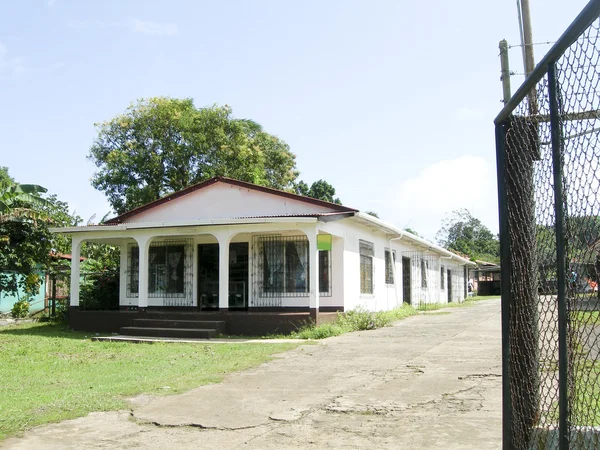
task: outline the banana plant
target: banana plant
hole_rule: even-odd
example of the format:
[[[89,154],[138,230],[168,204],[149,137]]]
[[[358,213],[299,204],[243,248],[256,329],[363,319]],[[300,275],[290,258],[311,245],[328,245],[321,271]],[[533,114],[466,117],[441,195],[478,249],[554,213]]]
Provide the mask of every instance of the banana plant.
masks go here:
[[[0,187],[0,222],[6,221],[24,219],[22,218],[36,219],[40,217],[40,213],[34,209],[37,206],[47,206],[51,203],[39,195],[47,192],[47,189],[41,186],[32,184],[26,184],[12,183],[7,186]]]

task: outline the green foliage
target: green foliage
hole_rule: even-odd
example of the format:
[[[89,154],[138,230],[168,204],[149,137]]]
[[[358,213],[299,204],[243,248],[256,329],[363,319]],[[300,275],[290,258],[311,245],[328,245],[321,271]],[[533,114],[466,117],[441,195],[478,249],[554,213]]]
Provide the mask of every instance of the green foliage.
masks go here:
[[[334,196],[336,192],[334,187],[324,180],[322,179],[312,183],[310,187],[303,181],[299,181],[295,186],[295,191],[297,194],[341,205],[341,201]]]
[[[421,237],[421,235],[416,231],[411,228],[407,227],[403,230],[406,231],[416,236]]]
[[[28,301],[24,300],[20,300],[16,302],[15,302],[11,310],[11,316],[14,318],[26,318],[29,314],[30,303]]]
[[[499,240],[480,220],[473,217],[468,210],[463,208],[452,212],[451,216],[446,218],[436,236],[438,243],[449,250],[465,255],[474,260],[483,260],[491,262],[499,262]]]
[[[292,337],[303,339],[322,339],[340,335],[347,332],[370,330],[380,328],[386,326],[395,321],[417,314],[419,312],[407,304],[389,311],[372,312],[360,307],[345,313],[339,313],[334,321],[330,323],[326,323],[316,327],[312,324],[308,324],[296,332],[292,333]]]
[[[99,169],[92,179],[92,186],[106,194],[111,205],[118,214],[155,200],[170,193],[215,176],[225,176],[283,190],[291,189],[298,175],[295,163],[295,156],[284,141],[263,131],[261,126],[250,120],[233,118],[230,106],[195,108],[192,99],[176,99],[159,97],[140,100],[128,108],[125,113],[96,126],[99,134],[91,147],[89,157]]]
[[[372,216],[376,218],[379,218],[379,216],[376,212],[368,210],[369,211],[365,211],[365,213]]]
[[[47,323],[0,327],[0,379],[3,383],[0,398],[0,440],[39,425],[86,416],[89,412],[127,409],[127,398],[144,393],[151,395],[177,394],[202,385],[220,382],[227,373],[248,369],[271,359],[271,355],[294,348],[298,344],[218,344],[194,345],[177,343],[146,345],[110,342],[91,342],[85,333],[71,331],[63,326]]]
[[[81,220],[76,216],[70,216],[67,203],[58,200],[55,195],[43,198],[39,195],[47,190],[36,185],[23,185],[16,182],[9,176],[6,168],[0,168],[0,194],[3,198],[4,212],[0,211],[0,290],[15,294],[19,288],[35,292],[39,288],[41,280],[37,277],[32,285],[30,275],[49,267],[51,262],[50,254],[52,250],[68,253],[70,249],[70,243],[66,237],[54,235],[49,232],[49,227],[55,227],[75,225]],[[18,277],[19,273],[26,277]]]
[[[119,309],[119,272],[104,272],[88,276],[86,280],[80,287],[80,307],[85,310],[115,310]]]

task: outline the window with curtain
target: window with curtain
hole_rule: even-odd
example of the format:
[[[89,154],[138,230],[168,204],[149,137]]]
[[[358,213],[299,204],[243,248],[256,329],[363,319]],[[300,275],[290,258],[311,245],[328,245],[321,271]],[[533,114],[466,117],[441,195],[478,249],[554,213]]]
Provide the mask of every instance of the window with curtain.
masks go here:
[[[259,240],[259,247],[262,254],[258,256],[262,261],[262,295],[291,297],[296,296],[305,296],[310,292],[309,271],[309,244],[306,236],[262,236]],[[330,251],[319,251],[319,287],[320,295],[326,296],[331,295],[331,280],[330,276],[331,268]]]
[[[374,290],[373,281],[373,268],[374,246],[371,242],[360,240],[359,242],[360,264],[360,290],[361,294],[373,294]]]
[[[149,247],[148,290],[148,295],[160,296],[169,294],[176,295],[185,295],[184,288],[184,263],[185,245],[158,245]],[[132,247],[131,252],[129,293],[136,294],[139,292],[139,247]]]

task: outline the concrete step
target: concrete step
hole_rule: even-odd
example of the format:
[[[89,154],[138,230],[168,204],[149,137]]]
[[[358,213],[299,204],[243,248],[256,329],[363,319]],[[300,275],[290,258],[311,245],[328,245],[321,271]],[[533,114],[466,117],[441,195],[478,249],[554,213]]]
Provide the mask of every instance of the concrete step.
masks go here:
[[[202,312],[182,311],[178,312],[176,311],[172,312],[168,311],[147,311],[144,316],[144,317],[148,319],[169,320],[207,320],[209,321],[217,319],[220,317],[219,311],[208,311]]]
[[[214,329],[220,332],[224,332],[225,328],[225,321],[193,320],[169,319],[134,319],[133,324],[134,327],[166,328],[202,329]]]
[[[215,337],[217,334],[217,330],[213,329],[183,328],[170,328],[148,327],[124,327],[119,330],[122,335],[131,336],[159,337],[168,338],[185,338],[208,339]]]

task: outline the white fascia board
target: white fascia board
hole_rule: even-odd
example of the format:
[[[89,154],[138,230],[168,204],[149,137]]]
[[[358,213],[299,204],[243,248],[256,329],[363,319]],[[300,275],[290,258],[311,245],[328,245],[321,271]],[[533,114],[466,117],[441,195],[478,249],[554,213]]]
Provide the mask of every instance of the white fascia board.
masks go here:
[[[383,231],[388,233],[397,235],[397,237],[404,237],[411,241],[438,253],[445,257],[449,257],[453,260],[458,261],[465,265],[476,266],[476,263],[451,252],[448,250],[411,233],[400,229],[375,217],[365,213],[357,212],[354,217],[363,221],[367,221],[376,226]]]
[[[122,231],[139,229],[162,228],[184,227],[205,226],[234,225],[256,224],[269,223],[317,223],[318,219],[315,217],[278,217],[276,218],[258,218],[236,219],[223,219],[207,220],[185,221],[128,223],[116,225],[103,225],[78,227],[50,228],[50,231],[54,233],[67,234],[86,232],[101,232]]]

